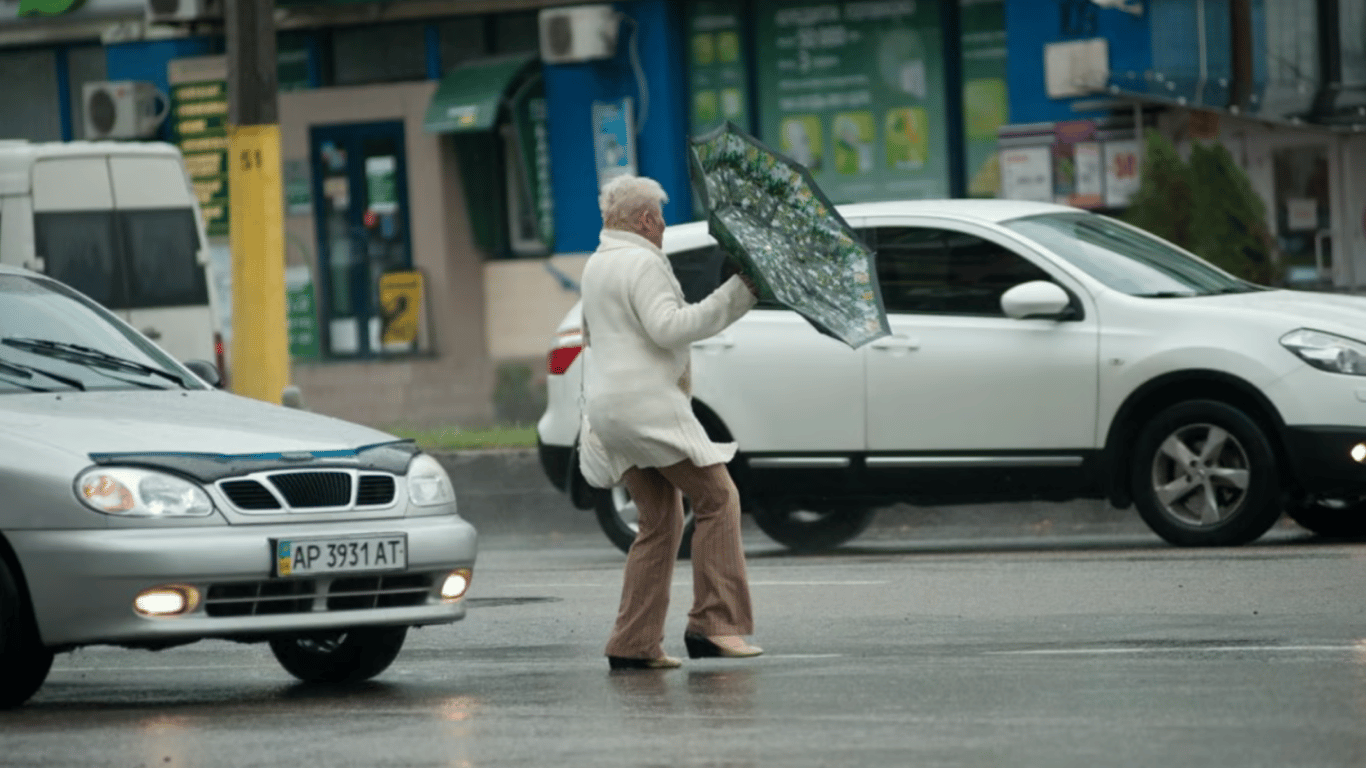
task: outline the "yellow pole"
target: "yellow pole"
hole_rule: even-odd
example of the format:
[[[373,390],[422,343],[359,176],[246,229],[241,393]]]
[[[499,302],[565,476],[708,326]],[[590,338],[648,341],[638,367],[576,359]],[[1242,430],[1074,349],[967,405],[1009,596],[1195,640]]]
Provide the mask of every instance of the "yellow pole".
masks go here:
[[[279,404],[290,377],[284,262],[283,198],[280,131],[278,124],[228,126],[229,144],[230,247],[232,255],[232,356],[231,389],[239,395]]]

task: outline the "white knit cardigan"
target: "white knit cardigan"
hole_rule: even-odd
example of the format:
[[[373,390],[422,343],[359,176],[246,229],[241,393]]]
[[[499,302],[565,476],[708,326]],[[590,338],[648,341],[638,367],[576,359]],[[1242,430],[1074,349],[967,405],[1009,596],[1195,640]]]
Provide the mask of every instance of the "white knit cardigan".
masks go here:
[[[663,467],[688,459],[698,466],[728,462],[738,449],[736,443],[712,443],[691,410],[690,345],[721,332],[756,304],[756,298],[738,277],[733,277],[695,305],[688,303],[664,253],[643,237],[629,232],[608,229],[601,231],[599,248],[588,258],[581,281],[584,340],[580,469],[590,484],[603,489],[620,484],[623,473],[632,467]]]

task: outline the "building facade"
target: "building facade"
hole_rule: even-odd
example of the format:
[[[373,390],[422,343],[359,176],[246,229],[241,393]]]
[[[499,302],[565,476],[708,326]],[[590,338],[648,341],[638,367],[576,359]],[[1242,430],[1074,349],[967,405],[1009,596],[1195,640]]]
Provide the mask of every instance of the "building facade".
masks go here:
[[[1267,204],[1290,279],[1326,277],[1335,288],[1354,289],[1366,280],[1366,149],[1359,134],[1366,110],[1366,13],[1360,0],[640,0],[604,4],[545,0],[276,0],[276,13],[293,377],[313,410],[380,426],[530,423],[539,415],[547,349],[557,322],[577,299],[577,280],[600,231],[596,192],[603,181],[624,170],[658,178],[670,196],[665,219],[674,224],[699,216],[688,175],[687,141],[729,120],[804,163],[835,202],[957,196],[1035,197],[1122,213],[1142,163],[1135,124],[1156,127],[1177,141],[1218,140],[1229,146]],[[0,138],[78,140],[103,130],[93,92],[108,82],[150,83],[149,111],[166,116],[143,136],[180,145],[205,211],[224,295],[230,290],[225,124],[228,99],[222,25],[206,1],[199,19],[148,18],[149,0],[89,0],[61,17],[17,17],[18,0],[0,0],[0,74],[11,97],[0,110]],[[564,18],[559,33],[542,35],[542,10]]]

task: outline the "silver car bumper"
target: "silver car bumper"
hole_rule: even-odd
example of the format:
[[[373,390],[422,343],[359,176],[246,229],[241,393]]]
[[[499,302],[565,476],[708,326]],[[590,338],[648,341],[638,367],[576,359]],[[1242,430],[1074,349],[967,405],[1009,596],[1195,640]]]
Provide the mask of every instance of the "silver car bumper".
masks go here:
[[[445,602],[439,594],[444,579],[454,568],[474,568],[477,538],[474,528],[457,515],[348,522],[181,528],[10,531],[9,537],[29,586],[42,641],[52,647],[97,644],[154,645],[207,637],[251,636],[261,633],[384,624],[420,625],[452,622],[465,617],[464,601]],[[272,539],[343,536],[383,532],[407,534],[407,568],[401,572],[332,574],[284,579],[273,577]],[[196,609],[179,616],[147,617],[134,611],[134,598],[144,589],[169,584],[194,586],[204,598]]]

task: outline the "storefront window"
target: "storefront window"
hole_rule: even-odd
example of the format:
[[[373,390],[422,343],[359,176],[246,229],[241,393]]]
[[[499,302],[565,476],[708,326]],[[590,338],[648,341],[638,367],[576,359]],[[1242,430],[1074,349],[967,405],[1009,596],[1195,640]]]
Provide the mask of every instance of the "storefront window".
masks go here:
[[[998,137],[1000,127],[1008,123],[1007,56],[1004,0],[960,0],[961,58],[965,162],[965,175],[968,196],[994,198],[999,196],[1001,189]]]
[[[59,141],[63,139],[54,52],[50,50],[12,51],[0,53],[0,82],[5,84],[4,108],[0,110],[0,137],[36,141]]]
[[[538,13],[534,11],[499,15],[494,17],[494,53],[500,54],[534,52],[539,51],[539,32]]]
[[[420,80],[427,78],[427,68],[425,24],[420,23],[396,24],[339,28],[332,33],[333,72],[336,86]]]

